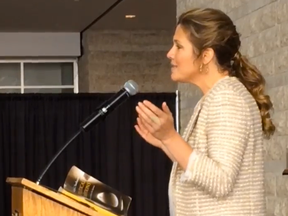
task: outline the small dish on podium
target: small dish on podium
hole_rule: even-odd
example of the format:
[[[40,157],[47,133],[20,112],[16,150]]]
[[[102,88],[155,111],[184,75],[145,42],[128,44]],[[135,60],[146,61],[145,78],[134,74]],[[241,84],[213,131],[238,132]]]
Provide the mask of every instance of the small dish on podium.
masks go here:
[[[93,177],[84,172],[76,166],[72,166],[72,167],[68,173],[65,181],[63,187],[60,187],[58,191],[62,194],[83,204],[88,206],[96,211],[101,215],[106,216],[127,216],[130,205],[132,198],[116,190],[105,184]]]

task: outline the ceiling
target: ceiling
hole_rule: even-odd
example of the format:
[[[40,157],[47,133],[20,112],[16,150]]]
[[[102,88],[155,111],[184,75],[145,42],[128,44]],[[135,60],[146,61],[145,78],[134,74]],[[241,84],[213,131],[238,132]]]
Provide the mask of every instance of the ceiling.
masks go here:
[[[174,28],[176,16],[176,0],[101,0],[0,0],[1,4],[0,11],[0,31],[3,32],[64,32],[81,32],[87,28],[111,30],[127,30],[131,29],[152,30],[169,30]],[[125,18],[126,14],[131,15],[137,15],[132,19]],[[113,4],[117,5],[112,8]],[[111,10],[106,10],[110,8]]]

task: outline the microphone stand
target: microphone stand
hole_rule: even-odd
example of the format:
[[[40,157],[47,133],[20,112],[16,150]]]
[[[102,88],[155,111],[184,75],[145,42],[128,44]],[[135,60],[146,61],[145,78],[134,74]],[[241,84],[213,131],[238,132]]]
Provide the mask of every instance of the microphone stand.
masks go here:
[[[96,111],[92,113],[89,117],[82,122],[79,129],[65,144],[55,155],[50,161],[40,175],[36,183],[39,186],[40,182],[47,171],[54,162],[63,151],[79,136],[82,131],[86,132],[89,131],[92,126],[93,125],[104,119],[107,115],[108,111],[110,112],[112,111],[123,102],[129,98],[130,96],[135,95],[138,91],[138,85],[132,79],[124,84],[124,88],[123,88],[111,98],[107,101],[105,101],[98,107],[97,107]]]
[[[78,131],[73,135],[72,136],[65,144],[54,156],[50,161],[43,171],[41,173],[36,182],[37,186],[38,184],[39,186],[40,182],[45,174],[54,162],[63,151],[81,134],[82,131],[88,132],[87,128],[97,119],[104,120],[99,117],[103,117],[103,114],[105,114],[105,112],[99,108],[106,102],[104,102],[96,109],[100,110],[96,113],[96,111],[80,124],[81,125],[82,125]]]
[[[36,183],[38,186],[40,183],[40,182],[47,171],[53,163],[58,157],[69,145],[71,143],[79,136],[82,131],[80,128],[70,139],[56,154],[50,161],[44,170],[43,170]]]

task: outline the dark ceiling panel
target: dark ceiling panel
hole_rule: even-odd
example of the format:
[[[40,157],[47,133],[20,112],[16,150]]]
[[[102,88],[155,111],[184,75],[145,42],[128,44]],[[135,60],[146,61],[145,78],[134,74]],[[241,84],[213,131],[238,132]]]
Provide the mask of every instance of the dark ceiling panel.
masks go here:
[[[91,28],[96,29],[126,29],[161,30],[161,29],[165,30],[174,29],[176,21],[176,1],[170,0],[125,0],[125,3],[120,5],[102,19]],[[132,19],[126,19],[125,16],[127,14],[137,15]]]
[[[117,1],[115,0],[1,0],[0,15],[0,31],[5,32],[24,31],[28,32],[39,31],[47,31],[78,32],[82,30],[114,3]],[[93,27],[95,29],[149,29],[153,30],[158,29],[170,29],[174,27],[176,15],[176,1],[168,0],[123,0],[123,2],[118,5],[96,23]],[[136,14],[136,19],[125,19],[125,14]]]

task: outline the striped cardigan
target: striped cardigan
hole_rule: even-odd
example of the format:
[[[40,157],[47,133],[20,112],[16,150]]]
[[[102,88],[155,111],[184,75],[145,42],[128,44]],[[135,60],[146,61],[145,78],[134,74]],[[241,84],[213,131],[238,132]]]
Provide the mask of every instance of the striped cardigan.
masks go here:
[[[195,108],[194,112],[188,125],[184,132],[183,137],[191,146],[194,151],[191,156],[186,171],[184,171],[174,162],[171,173],[169,186],[170,216],[262,216],[266,215],[266,211],[264,191],[264,161],[261,119],[257,104],[251,95],[238,79],[234,77],[225,77],[216,83],[202,99],[198,103]]]

